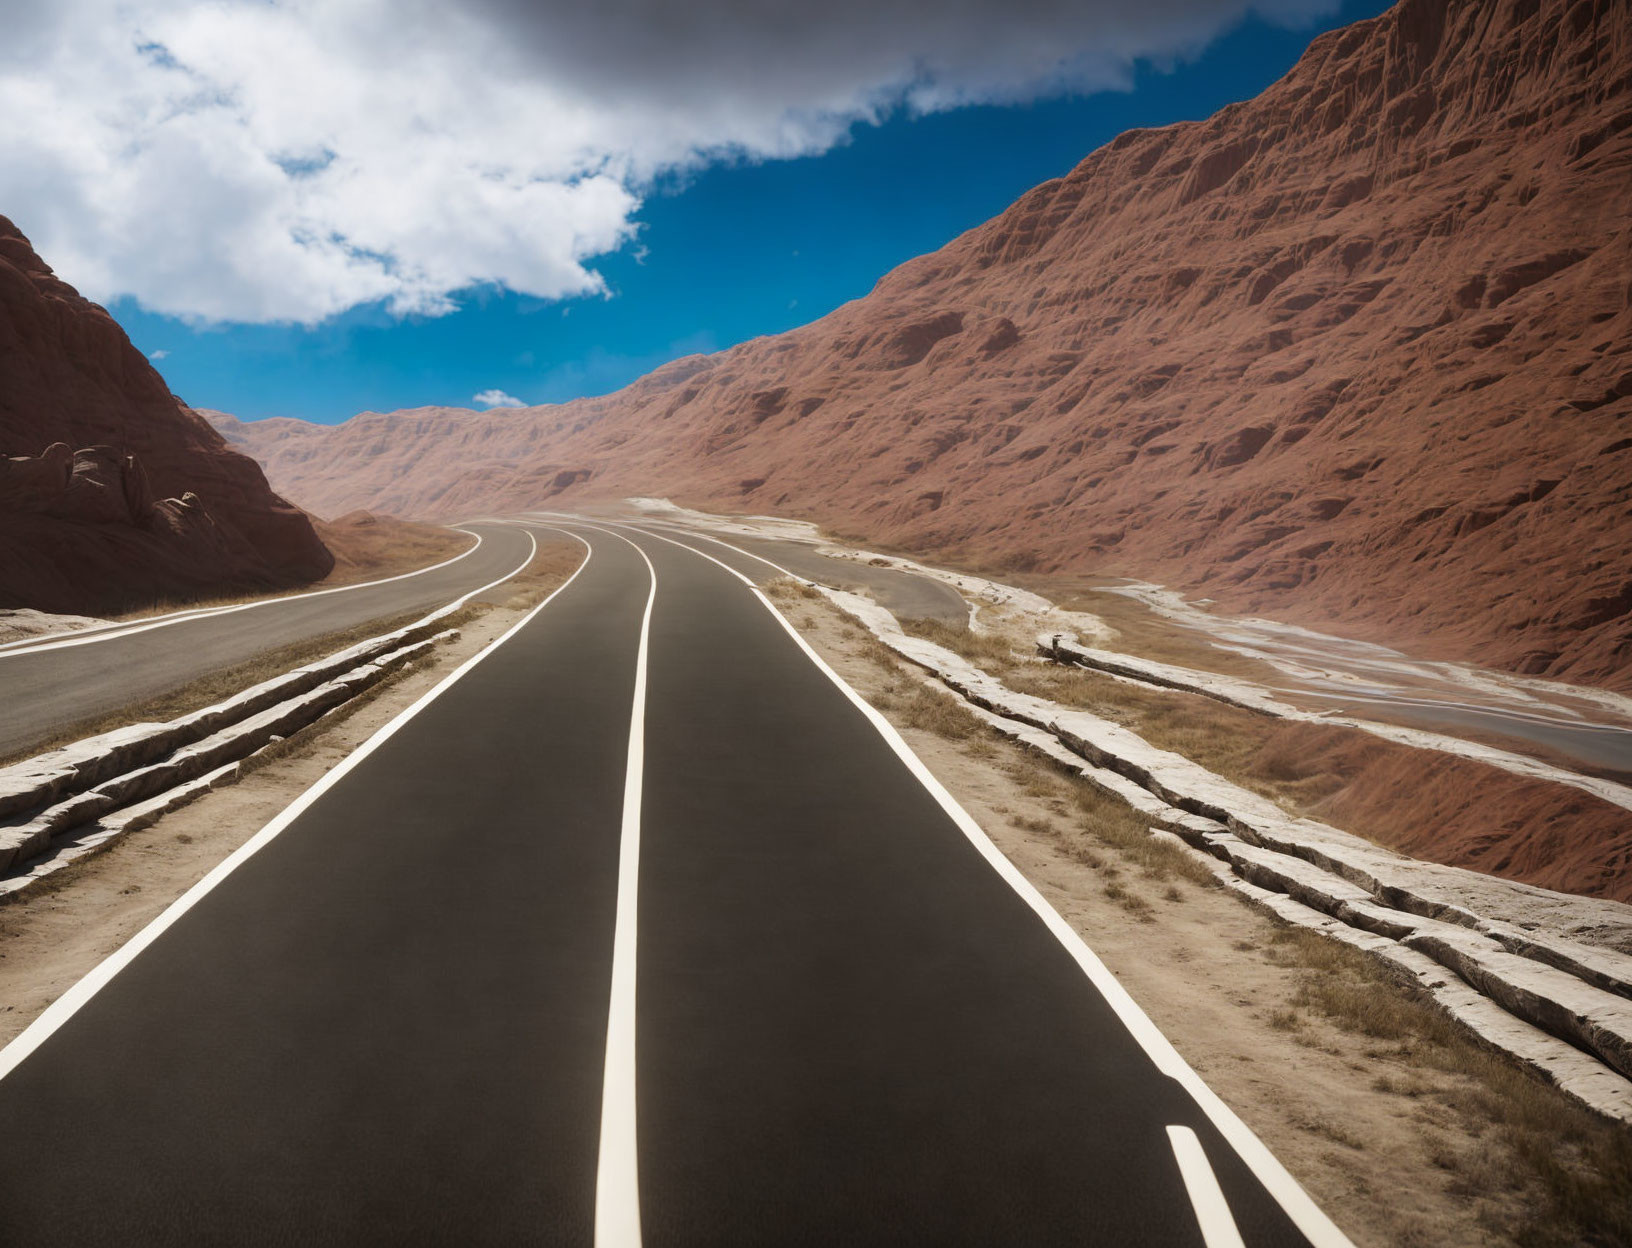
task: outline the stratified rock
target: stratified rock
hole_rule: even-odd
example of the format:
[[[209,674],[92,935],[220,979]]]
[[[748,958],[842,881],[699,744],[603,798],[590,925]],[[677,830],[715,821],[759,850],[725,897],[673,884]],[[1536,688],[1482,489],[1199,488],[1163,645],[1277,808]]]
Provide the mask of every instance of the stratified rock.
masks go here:
[[[111,613],[154,603],[294,586],[321,578],[333,564],[306,515],[273,493],[257,463],[231,449],[209,425],[181,404],[108,314],[55,277],[10,221],[0,216],[0,606],[53,612]]]
[[[266,465],[278,488],[321,513],[363,507],[422,517],[643,493],[715,509],[796,514],[852,535],[996,567],[1120,573],[1200,591],[1230,610],[1258,611],[1445,656],[1632,689],[1632,7],[1627,0],[1406,0],[1384,15],[1320,36],[1285,79],[1206,121],[1125,133],[984,225],[885,276],[871,294],[802,329],[668,365],[613,396],[488,414],[437,408],[360,416],[332,430],[284,420],[221,427]]]

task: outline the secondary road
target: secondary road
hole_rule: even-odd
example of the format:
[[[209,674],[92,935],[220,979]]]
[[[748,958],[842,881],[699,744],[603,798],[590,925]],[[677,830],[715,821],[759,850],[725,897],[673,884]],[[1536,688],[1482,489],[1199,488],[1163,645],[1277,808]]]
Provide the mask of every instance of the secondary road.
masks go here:
[[[1281,1245],[1346,1243],[1243,1126],[1205,1089],[1076,937],[1004,860],[887,726],[836,679],[736,572],[654,533],[583,525],[593,556],[556,596],[382,732],[0,1053],[0,1244],[175,1244],[934,1244]]]
[[[21,750],[65,727],[158,696],[216,670],[243,663],[268,650],[348,629],[366,622],[434,608],[507,579],[529,562],[534,543],[526,527],[482,523],[462,526],[480,540],[468,553],[427,570],[373,583],[302,593],[233,606],[184,612],[75,633],[33,639],[0,648],[0,756]]]

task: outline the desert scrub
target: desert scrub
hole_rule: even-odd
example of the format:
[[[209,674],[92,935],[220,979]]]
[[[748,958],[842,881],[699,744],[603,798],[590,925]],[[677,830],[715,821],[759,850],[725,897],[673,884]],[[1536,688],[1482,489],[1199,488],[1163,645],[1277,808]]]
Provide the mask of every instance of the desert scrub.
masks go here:
[[[773,600],[782,601],[812,600],[822,598],[821,592],[809,583],[786,576],[779,576],[761,587],[763,592]]]
[[[1014,640],[999,633],[985,631],[979,632],[931,619],[908,619],[899,620],[904,632],[933,642],[994,673],[1003,671],[1013,666],[1025,652],[1017,647]]]
[[[1599,1117],[1509,1058],[1479,1045],[1470,1032],[1431,1001],[1422,991],[1364,953],[1315,932],[1286,925],[1276,928],[1269,958],[1300,973],[1293,1009],[1315,1010],[1349,1032],[1376,1042],[1368,1056],[1392,1067],[1372,1080],[1373,1091],[1412,1102],[1433,1102],[1432,1120],[1457,1131],[1436,1149],[1435,1161],[1470,1191],[1497,1185],[1533,1189],[1534,1216],[1515,1236],[1519,1243],[1554,1248],[1577,1244],[1618,1245],[1632,1243],[1632,1130]],[[1448,1090],[1433,1091],[1419,1077],[1426,1068],[1454,1076]]]
[[[924,730],[953,741],[967,741],[988,732],[987,727],[950,691],[938,692],[921,681],[897,670],[884,688],[873,695],[870,702],[881,712],[907,726]]]

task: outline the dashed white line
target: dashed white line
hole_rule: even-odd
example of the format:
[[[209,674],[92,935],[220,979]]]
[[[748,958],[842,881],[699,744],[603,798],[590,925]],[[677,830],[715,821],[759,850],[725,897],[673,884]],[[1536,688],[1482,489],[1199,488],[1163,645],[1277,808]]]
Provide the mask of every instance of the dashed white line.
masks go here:
[[[1206,1248],[1246,1248],[1199,1138],[1191,1128],[1180,1125],[1169,1125],[1167,1132],[1179,1170],[1196,1216]]]

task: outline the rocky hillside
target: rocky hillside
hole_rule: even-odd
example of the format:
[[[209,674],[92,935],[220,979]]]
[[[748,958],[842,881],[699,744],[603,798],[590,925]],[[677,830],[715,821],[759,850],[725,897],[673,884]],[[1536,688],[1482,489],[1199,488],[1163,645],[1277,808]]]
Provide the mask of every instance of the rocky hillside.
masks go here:
[[[256,462],[228,448],[218,433],[181,404],[107,313],[55,277],[12,223],[0,216],[0,608],[29,607],[52,612],[109,613],[172,601],[292,586],[325,576],[334,562],[303,513],[273,493]]]
[[[1405,0],[1386,14],[1318,38],[1284,80],[1206,121],[1126,133],[986,224],[887,275],[871,294],[802,329],[667,366],[616,395],[554,407],[480,413],[438,408],[358,417],[333,431],[284,420],[228,429],[294,499],[329,514],[361,506],[423,517],[647,491],[701,506],[802,515],[849,534],[990,567],[1116,573],[1157,580],[1248,610],[1518,670],[1632,687],[1632,0]]]

